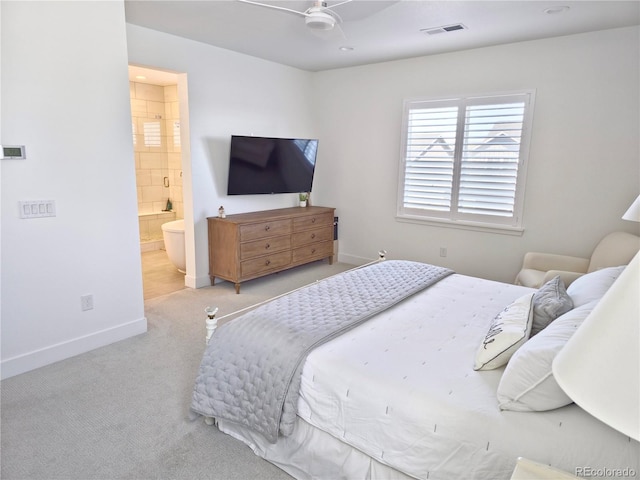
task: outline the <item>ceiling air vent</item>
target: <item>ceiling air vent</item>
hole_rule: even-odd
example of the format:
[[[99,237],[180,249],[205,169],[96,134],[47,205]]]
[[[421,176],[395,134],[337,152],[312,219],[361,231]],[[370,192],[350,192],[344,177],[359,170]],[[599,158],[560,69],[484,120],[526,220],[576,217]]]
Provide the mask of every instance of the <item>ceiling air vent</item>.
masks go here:
[[[419,30],[424,34],[431,35],[435,35],[437,34],[451,32],[459,30],[467,29],[467,27],[462,24],[455,24],[451,25],[429,28]]]

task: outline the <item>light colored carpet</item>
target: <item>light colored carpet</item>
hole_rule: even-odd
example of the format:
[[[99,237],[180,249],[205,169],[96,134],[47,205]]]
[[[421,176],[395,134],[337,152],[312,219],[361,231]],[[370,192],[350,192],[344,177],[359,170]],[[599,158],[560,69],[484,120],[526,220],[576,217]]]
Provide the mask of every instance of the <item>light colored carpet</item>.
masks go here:
[[[206,306],[219,306],[221,316],[347,269],[351,265],[315,263],[242,284],[241,295],[236,295],[232,284],[226,282],[200,289],[186,289],[144,302],[148,323],[148,333],[2,381],[0,385],[1,407],[1,478],[5,480],[32,479],[291,479],[283,471],[254,455],[248,447],[199,420],[189,421],[188,412],[194,379],[204,349]]]

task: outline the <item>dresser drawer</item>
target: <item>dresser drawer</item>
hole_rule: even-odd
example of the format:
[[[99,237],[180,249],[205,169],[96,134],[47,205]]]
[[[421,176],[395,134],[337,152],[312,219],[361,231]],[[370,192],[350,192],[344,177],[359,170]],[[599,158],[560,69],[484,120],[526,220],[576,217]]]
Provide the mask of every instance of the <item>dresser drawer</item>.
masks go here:
[[[276,253],[282,251],[291,249],[291,237],[287,235],[287,236],[274,237],[243,243],[240,246],[240,256],[241,260],[245,260],[271,253]]]
[[[280,269],[289,265],[291,262],[292,255],[290,250],[274,254],[270,254],[241,262],[241,277],[245,278],[254,276],[262,273]]]
[[[293,249],[293,263],[295,263],[317,259],[325,258],[333,255],[333,241],[322,242],[322,243],[313,244]]]
[[[325,241],[333,240],[333,227],[329,225],[323,227],[307,230],[300,232],[294,233],[292,236],[292,241],[293,247],[295,247],[311,243],[315,243]]]
[[[309,215],[298,217],[293,219],[293,224],[294,232],[323,225],[333,225],[333,213],[321,213],[314,215]]]
[[[268,236],[277,236],[291,233],[292,228],[290,219],[286,219],[282,220],[278,220],[244,225],[240,225],[240,241],[243,242],[265,238]]]

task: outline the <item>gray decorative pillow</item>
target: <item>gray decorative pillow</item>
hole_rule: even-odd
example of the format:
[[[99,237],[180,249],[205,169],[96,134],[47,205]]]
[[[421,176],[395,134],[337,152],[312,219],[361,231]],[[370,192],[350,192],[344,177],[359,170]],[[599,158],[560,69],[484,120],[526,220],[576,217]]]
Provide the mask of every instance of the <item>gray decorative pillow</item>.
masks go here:
[[[566,291],[564,283],[559,275],[543,285],[534,295],[533,302],[533,323],[530,336],[532,337],[541,331],[554,320],[560,316],[573,308],[573,301]]]

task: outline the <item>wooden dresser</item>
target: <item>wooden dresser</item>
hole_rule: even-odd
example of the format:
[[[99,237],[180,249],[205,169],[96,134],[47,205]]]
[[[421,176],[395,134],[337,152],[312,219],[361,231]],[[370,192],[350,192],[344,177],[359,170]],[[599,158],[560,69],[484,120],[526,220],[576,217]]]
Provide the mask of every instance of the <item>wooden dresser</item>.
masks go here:
[[[210,276],[212,286],[216,277],[233,282],[238,294],[241,282],[252,279],[325,258],[329,258],[329,263],[333,264],[334,208],[313,207],[297,207],[229,215],[225,218],[208,217],[209,253]]]

